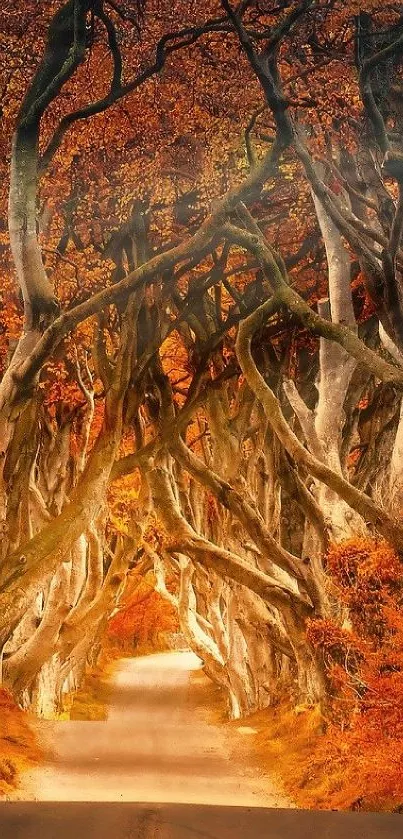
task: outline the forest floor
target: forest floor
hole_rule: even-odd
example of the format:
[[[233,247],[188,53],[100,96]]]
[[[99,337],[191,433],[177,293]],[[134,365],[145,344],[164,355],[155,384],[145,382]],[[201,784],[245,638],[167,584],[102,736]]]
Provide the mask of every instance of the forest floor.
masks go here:
[[[13,797],[22,777],[36,765],[40,764],[44,757],[42,750],[39,744],[34,717],[18,708],[9,693],[0,687],[0,799]]]
[[[40,721],[39,732],[46,754],[45,762],[25,777],[25,784],[18,797],[24,799],[63,801],[126,801],[180,803],[219,804],[253,807],[286,807],[295,806],[282,791],[278,780],[262,768],[256,757],[253,741],[257,732],[246,723],[225,723],[224,710],[220,693],[201,670],[199,660],[191,652],[172,652],[120,660],[112,676],[107,720],[74,720]]]

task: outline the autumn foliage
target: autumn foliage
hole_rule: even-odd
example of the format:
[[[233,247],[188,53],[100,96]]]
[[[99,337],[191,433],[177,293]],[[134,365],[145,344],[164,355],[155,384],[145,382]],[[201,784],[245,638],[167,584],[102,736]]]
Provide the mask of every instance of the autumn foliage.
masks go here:
[[[142,579],[137,580],[134,592],[125,597],[118,611],[110,620],[108,626],[108,636],[110,640],[127,651],[138,652],[147,649],[152,650],[167,646],[167,636],[178,631],[178,620],[177,613],[173,606],[154,590],[154,581],[153,576],[150,572]],[[129,591],[133,584],[133,579],[129,580],[128,587]]]
[[[42,757],[42,752],[31,721],[27,716],[16,704],[9,692],[5,688],[0,688],[0,795],[7,794],[16,787],[20,779],[20,773],[37,763]]]
[[[325,713],[324,733],[311,738],[310,755],[300,764],[299,777],[292,779],[299,804],[329,809],[400,809],[403,804],[403,618],[402,608],[403,588],[401,559],[385,542],[366,539],[349,541],[331,548],[327,558],[328,571],[348,611],[351,623],[348,629],[335,622],[315,620],[308,624],[308,634],[313,644],[323,657],[332,688],[330,701]]]
[[[55,714],[95,669],[104,638],[121,653],[155,650],[179,629],[225,696],[233,720],[266,709],[287,694],[287,759],[292,751],[289,737],[307,735],[291,787],[305,805],[340,807],[398,806],[403,798],[396,768],[401,758],[403,643],[401,559],[403,552],[403,142],[403,18],[399,4],[369,0],[282,0],[278,3],[168,0],[5,0],[0,29],[2,107],[0,129],[0,637],[3,682],[20,705],[44,716]]]

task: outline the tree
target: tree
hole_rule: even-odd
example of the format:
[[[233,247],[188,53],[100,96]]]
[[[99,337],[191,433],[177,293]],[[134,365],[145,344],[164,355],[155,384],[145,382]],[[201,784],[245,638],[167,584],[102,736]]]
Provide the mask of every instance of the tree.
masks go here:
[[[9,230],[17,293],[5,268],[1,344],[3,376],[0,386],[2,559],[0,628],[4,678],[20,701],[44,712],[61,704],[63,691],[80,684],[87,660],[94,656],[108,616],[116,610],[129,568],[154,566],[158,591],[174,605],[188,643],[203,658],[207,673],[224,688],[233,718],[267,705],[278,683],[286,685],[297,701],[325,702],[329,687],[323,661],[306,630],[306,618],[342,620],[346,609],[330,584],[323,562],[328,543],[374,531],[402,551],[400,396],[403,384],[400,273],[402,215],[399,136],[402,21],[394,6],[372,4],[364,16],[354,1],[340,6],[330,0],[279,4],[272,11],[257,3],[208,2],[201,10],[181,0],[145,4],[71,0],[41,9],[34,35],[30,24],[36,3],[25,3],[18,20],[7,7],[4,34],[11,35],[10,68],[3,81],[9,99],[4,118],[6,135],[14,124],[10,164]],[[22,101],[21,66],[31,67],[31,78]]]

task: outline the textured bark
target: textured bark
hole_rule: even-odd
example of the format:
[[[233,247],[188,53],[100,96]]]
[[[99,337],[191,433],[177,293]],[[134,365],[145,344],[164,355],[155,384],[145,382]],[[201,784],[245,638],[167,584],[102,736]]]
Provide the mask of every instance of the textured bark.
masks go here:
[[[23,297],[27,330],[40,327],[40,317],[45,317],[58,309],[52,287],[44,269],[37,237],[37,211],[36,207],[37,191],[37,173],[38,145],[37,127],[36,125],[25,128],[18,128],[13,143],[10,182],[9,221],[10,242],[18,281]]]
[[[196,533],[182,516],[170,487],[166,467],[158,465],[148,473],[148,479],[155,508],[162,523],[170,535],[170,549],[174,551],[187,554],[220,575],[234,580],[248,587],[270,603],[285,604],[293,603],[296,608],[309,613],[311,606],[309,599],[299,594],[291,588],[275,580],[268,575],[261,572],[230,551],[220,548]]]
[[[17,697],[21,695],[25,688],[29,687],[45,662],[50,658],[56,646],[61,626],[69,610],[68,595],[70,572],[69,564],[63,563],[60,568],[52,579],[40,623],[35,633],[7,659],[4,665],[4,675],[6,684],[12,689],[13,694]]]
[[[243,372],[250,386],[254,389],[264,408],[268,419],[285,449],[293,460],[316,478],[325,484],[340,497],[365,520],[371,523],[389,540],[400,550],[403,546],[403,527],[376,504],[366,495],[358,490],[340,475],[318,460],[308,451],[304,447],[289,427],[282,412],[278,401],[260,374],[253,359],[250,348],[253,333],[255,329],[256,319],[253,315],[241,324],[238,335],[237,346],[237,354]]]
[[[285,551],[272,536],[261,517],[248,496],[237,491],[226,481],[222,479],[191,452],[184,442],[178,439],[171,449],[174,455],[185,469],[189,471],[197,480],[214,492],[220,502],[226,507],[239,519],[246,531],[260,550],[265,561],[268,573],[273,573],[273,565],[277,565],[281,569],[288,572],[295,578],[303,581],[306,575],[304,569],[295,557]]]
[[[319,352],[320,379],[318,385],[318,400],[315,419],[315,430],[323,452],[323,458],[330,468],[342,474],[342,468],[340,456],[345,417],[343,408],[351,378],[356,367],[356,360],[340,345],[321,338]],[[314,195],[314,203],[325,246],[328,266],[329,301],[318,301],[318,315],[337,324],[345,324],[356,330],[350,283],[350,257],[343,243],[341,235],[327,214],[318,198]],[[319,491],[318,502],[331,526],[332,536],[335,541],[340,541],[363,529],[362,523],[336,495],[323,484]]]
[[[98,629],[100,622],[109,617],[116,606],[124,584],[128,570],[128,564],[133,551],[133,546],[129,548],[123,547],[118,549],[113,558],[102,584],[86,609],[79,612],[80,600],[76,611],[71,612],[72,621],[68,615],[61,628],[59,643],[57,651],[61,661],[64,662],[67,674],[69,669],[66,665],[74,656],[74,650],[79,644],[81,652],[84,648],[84,640],[87,644],[86,651],[90,650],[92,640]]]
[[[3,567],[2,586],[0,597],[2,612],[0,623],[0,638],[5,642],[17,624],[38,587],[67,559],[73,545],[86,529],[89,523],[95,520],[105,496],[110,474],[120,439],[120,428],[118,422],[115,428],[103,434],[91,454],[86,469],[72,494],[70,503],[66,504],[59,516],[49,524],[15,554],[8,557],[7,565]]]
[[[191,561],[185,556],[180,554],[180,580],[179,593],[177,598],[167,590],[165,580],[165,571],[163,561],[156,556],[154,567],[157,581],[157,591],[177,609],[181,631],[194,652],[215,671],[217,664],[219,668],[224,668],[226,662],[214,640],[202,629],[196,611],[194,593],[192,586],[192,579],[194,572]]]
[[[356,489],[342,476],[320,461],[307,451],[290,428],[282,412],[278,401],[273,392],[264,380],[257,368],[251,352],[251,343],[254,333],[262,324],[269,313],[276,309],[279,298],[285,303],[290,302],[293,311],[300,306],[299,301],[294,305],[293,300],[298,297],[285,285],[280,271],[271,253],[265,244],[262,237],[240,231],[239,241],[253,251],[257,250],[270,280],[278,287],[277,300],[271,299],[260,307],[239,325],[237,343],[237,356],[246,380],[263,406],[267,418],[285,449],[293,460],[335,493],[366,521],[372,524],[390,541],[400,550],[403,546],[403,529],[399,523],[371,500],[368,496]]]
[[[283,62],[281,42],[313,4],[310,0],[281,12],[262,53],[262,32],[242,23],[247,3],[236,9],[224,0],[225,18],[163,38],[158,44],[155,63],[141,69],[137,78],[125,84],[115,16],[89,0],[66,0],[52,18],[44,51],[19,113],[12,148],[9,209],[10,242],[25,313],[23,330],[0,386],[0,628],[5,677],[21,704],[52,714],[60,706],[64,690],[78,688],[88,665],[95,661],[107,619],[118,607],[130,560],[154,564],[158,591],[177,608],[182,632],[227,696],[230,716],[237,718],[268,705],[279,680],[301,701],[321,702],[327,689],[322,668],[306,637],[306,618],[340,616],[321,562],[329,540],[338,541],[372,527],[403,551],[403,526],[395,515],[402,503],[403,409],[398,405],[403,386],[401,297],[397,273],[402,267],[403,198],[400,155],[391,149],[383,118],[372,96],[370,75],[378,60],[365,62],[360,75],[363,102],[385,156],[385,172],[398,179],[399,195],[396,207],[367,147],[353,156],[343,150],[336,166],[332,148],[325,167],[315,162],[292,115],[295,104],[283,95],[277,57]],[[38,232],[50,210],[38,217],[38,181],[70,124],[107,109],[161,70],[168,55],[195,43],[204,32],[235,34],[260,84],[274,121],[276,137],[260,163],[250,137],[264,108],[254,115],[246,132],[250,175],[226,194],[204,209],[198,191],[189,224],[179,217],[182,195],[174,205],[174,247],[162,237],[153,199],[134,200],[131,217],[112,237],[102,253],[116,268],[102,289],[57,316],[57,302],[43,263]],[[276,216],[262,217],[262,207],[285,202],[273,185],[284,150],[303,164],[299,176],[311,190],[319,228],[302,243],[297,254],[277,254],[268,243]],[[58,113],[58,95],[86,57],[88,12],[96,34],[104,28],[112,65],[111,90],[101,99],[63,117],[40,162],[41,123],[50,105]],[[77,339],[75,377],[86,404],[74,407],[59,400],[54,413],[39,404],[39,376],[45,362],[58,363],[55,352],[65,337],[68,362]],[[107,515],[109,482],[139,468],[140,496],[133,501],[133,539],[112,535],[115,520]],[[304,266],[307,253],[320,260],[324,243],[328,268],[328,298],[312,305],[296,292],[286,268]],[[381,352],[373,322],[355,323],[350,286],[351,250],[361,268],[380,323]],[[166,347],[172,337],[184,360],[184,375],[178,382],[166,373]],[[86,328],[66,337],[93,314],[98,320],[88,358]],[[293,365],[305,329],[319,340]],[[103,426],[93,447],[92,440],[98,420],[95,404],[104,410]],[[74,227],[74,208],[64,233],[81,246]],[[120,445],[131,440],[136,450],[118,460]],[[296,383],[284,380],[285,370],[297,369]],[[390,462],[390,469],[377,465],[377,450]],[[328,171],[342,189],[327,188]],[[312,370],[320,366],[315,396]],[[234,354],[232,339],[240,322]],[[174,581],[166,586],[168,569]]]
[[[390,493],[388,507],[396,512],[397,516],[401,512],[403,499],[403,408],[403,402],[401,402],[400,409],[399,420],[390,461],[389,487]]]

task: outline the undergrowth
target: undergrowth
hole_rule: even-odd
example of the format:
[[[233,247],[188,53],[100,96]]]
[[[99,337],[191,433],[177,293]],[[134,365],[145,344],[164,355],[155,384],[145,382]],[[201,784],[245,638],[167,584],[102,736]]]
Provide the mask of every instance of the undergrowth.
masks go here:
[[[38,763],[42,757],[41,749],[38,743],[33,722],[28,714],[17,707],[13,699],[6,689],[0,687],[0,796],[8,796],[18,787],[22,773]]]
[[[325,713],[309,708],[295,709],[281,701],[254,718],[259,730],[258,747],[264,760],[268,761],[280,771],[285,788],[299,806],[306,808],[403,811],[403,577],[401,560],[384,541],[352,540],[331,548],[327,560],[327,570],[347,611],[349,620],[343,627],[330,620],[315,620],[308,622],[307,631],[309,639],[323,660],[331,687],[331,693]]]

